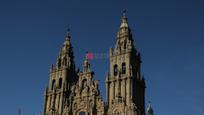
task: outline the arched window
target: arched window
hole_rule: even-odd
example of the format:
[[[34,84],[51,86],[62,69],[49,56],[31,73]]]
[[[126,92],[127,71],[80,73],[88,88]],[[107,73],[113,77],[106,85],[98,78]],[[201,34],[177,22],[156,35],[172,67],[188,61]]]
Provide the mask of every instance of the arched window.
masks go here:
[[[126,72],[126,64],[124,63],[122,63],[122,74],[125,74]]]
[[[52,84],[51,89],[53,90],[55,86],[55,80],[52,80]]]
[[[114,66],[114,76],[117,76],[118,72],[118,68],[117,64],[115,65]]]
[[[126,44],[127,44],[125,39],[124,44],[124,49],[126,49]]]
[[[85,112],[80,112],[79,115],[86,115]]]
[[[67,63],[67,58],[65,56],[63,59],[63,63],[66,67]]]
[[[58,62],[58,68],[62,67],[61,66],[61,59],[59,57]]]
[[[117,111],[116,115],[120,115],[119,111],[118,113]]]
[[[63,87],[62,86],[62,78],[60,78],[59,81],[59,88]]]
[[[115,111],[114,114],[115,115],[120,115],[120,112],[119,111]]]

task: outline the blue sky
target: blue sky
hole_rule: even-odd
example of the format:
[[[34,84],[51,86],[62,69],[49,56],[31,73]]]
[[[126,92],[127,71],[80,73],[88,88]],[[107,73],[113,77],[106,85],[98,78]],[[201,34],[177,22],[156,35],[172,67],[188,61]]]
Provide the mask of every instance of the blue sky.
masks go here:
[[[43,109],[43,90],[48,85],[49,73],[49,68],[51,64],[55,64],[59,49],[64,40],[66,30],[68,26],[71,28],[71,40],[74,47],[75,60],[77,67],[81,67],[86,51],[97,53],[108,53],[108,48],[114,45],[116,38],[116,33],[119,27],[121,19],[121,13],[123,9],[127,9],[127,15],[130,27],[131,27],[137,49],[141,52],[142,58],[142,70],[146,80],[147,89],[146,90],[146,102],[151,101],[156,115],[204,115],[204,52],[204,2],[200,0],[124,0],[45,0],[0,0],[0,78],[0,115],[16,115],[18,107],[22,109],[22,115],[35,115]],[[105,99],[105,90],[104,86],[105,74],[108,69],[108,59],[95,59],[91,61],[92,70],[96,73],[95,78],[100,80],[100,87],[103,93],[104,101]]]

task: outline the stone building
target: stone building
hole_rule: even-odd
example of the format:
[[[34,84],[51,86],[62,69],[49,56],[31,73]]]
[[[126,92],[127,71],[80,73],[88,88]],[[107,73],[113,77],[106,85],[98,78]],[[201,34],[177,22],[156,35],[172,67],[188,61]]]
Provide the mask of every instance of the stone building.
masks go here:
[[[106,90],[107,102],[102,101],[101,93],[98,87],[98,81],[93,79],[95,73],[91,69],[90,64],[88,59],[84,59],[83,67],[83,71],[76,70],[75,66],[73,50],[72,45],[70,41],[70,33],[68,32],[66,33],[65,40],[60,50],[56,65],[52,65],[50,69],[50,73],[49,84],[45,91],[44,96],[44,106],[43,115],[153,115],[153,110],[150,104],[145,113],[145,82],[144,78],[141,73],[141,59],[140,54],[135,47],[130,27],[129,26],[125,12],[122,17],[122,21],[118,31],[117,36],[116,42],[114,47],[110,49],[109,53],[110,67],[110,72],[106,74]]]

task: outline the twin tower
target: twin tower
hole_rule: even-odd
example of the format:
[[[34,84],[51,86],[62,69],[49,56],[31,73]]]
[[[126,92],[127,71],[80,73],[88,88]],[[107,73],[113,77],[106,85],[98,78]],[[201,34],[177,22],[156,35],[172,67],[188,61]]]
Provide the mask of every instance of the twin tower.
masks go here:
[[[50,74],[49,85],[46,89],[44,93],[44,106],[43,115],[153,115],[153,111],[150,105],[148,107],[146,112],[145,107],[145,81],[141,73],[141,60],[140,53],[136,50],[132,36],[131,30],[128,24],[126,15],[123,13],[121,24],[118,31],[115,46],[114,48],[110,48],[109,54],[110,66],[110,72],[106,76],[106,90],[107,102],[102,101],[101,93],[98,87],[98,80],[93,79],[95,73],[91,70],[89,60],[85,58],[83,65],[83,69],[80,71],[76,71],[74,59],[73,48],[70,39],[71,37],[69,32],[67,32],[64,43],[60,50],[56,65],[54,66],[52,65],[50,69]]]

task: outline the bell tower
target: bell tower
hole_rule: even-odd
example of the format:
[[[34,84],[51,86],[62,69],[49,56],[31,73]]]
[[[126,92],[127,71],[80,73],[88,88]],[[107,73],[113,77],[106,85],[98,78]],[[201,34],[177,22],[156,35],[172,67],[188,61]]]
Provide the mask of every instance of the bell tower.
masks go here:
[[[127,115],[145,115],[145,81],[141,74],[140,65],[141,67],[141,60],[140,53],[136,50],[133,39],[130,27],[129,27],[127,18],[125,12],[123,12],[121,23],[118,31],[117,36],[116,43],[114,48],[110,48],[109,54],[110,58],[110,73],[106,75],[106,90],[108,105],[108,114]]]
[[[42,115],[60,115],[63,113],[63,109],[64,109],[68,101],[69,100],[67,100],[70,94],[72,84],[74,84],[77,80],[75,69],[74,57],[72,45],[70,39],[71,38],[70,33],[68,30],[65,37],[65,40],[60,50],[55,67],[54,65],[51,66],[50,71],[49,85],[46,89],[44,93],[44,114]]]

